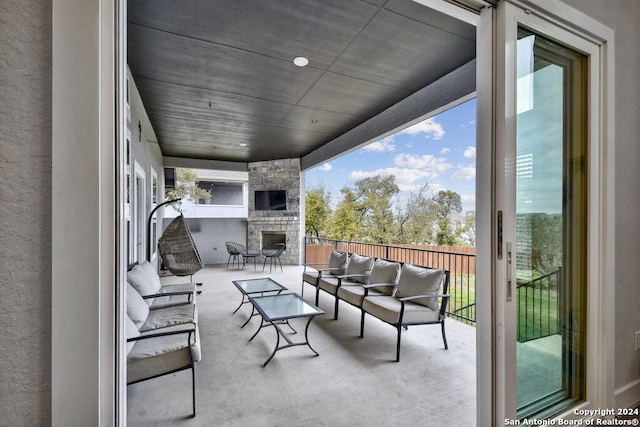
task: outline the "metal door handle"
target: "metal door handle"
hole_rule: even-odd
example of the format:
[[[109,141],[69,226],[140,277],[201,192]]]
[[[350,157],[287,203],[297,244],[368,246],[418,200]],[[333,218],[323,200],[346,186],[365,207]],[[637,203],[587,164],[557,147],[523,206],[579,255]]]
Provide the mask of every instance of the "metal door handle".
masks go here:
[[[506,273],[507,278],[506,301],[509,302],[512,300],[512,242],[506,242],[506,256],[507,260],[506,265],[507,270]]]

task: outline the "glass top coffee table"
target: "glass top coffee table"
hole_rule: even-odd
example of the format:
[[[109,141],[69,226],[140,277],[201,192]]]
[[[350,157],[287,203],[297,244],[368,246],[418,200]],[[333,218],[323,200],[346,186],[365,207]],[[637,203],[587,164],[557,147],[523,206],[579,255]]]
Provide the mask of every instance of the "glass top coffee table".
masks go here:
[[[263,364],[264,368],[272,359],[277,351],[294,346],[307,345],[318,357],[319,355],[311,346],[308,340],[308,329],[310,324],[314,317],[325,313],[324,311],[313,305],[306,302],[298,294],[276,294],[278,295],[258,296],[249,296],[249,299],[262,317],[261,325],[255,333],[249,340],[250,342],[258,334],[263,327],[272,326],[276,329],[277,335],[277,341],[273,352]],[[294,342],[285,334],[279,326],[285,324],[296,333],[289,323],[289,320],[296,318],[308,318],[305,329],[304,341],[298,342]],[[288,343],[286,345],[280,346],[280,336]]]
[[[244,303],[249,303],[249,300],[245,298],[252,294],[259,294],[263,295],[266,293],[270,293],[274,292],[278,294],[287,289],[287,288],[270,278],[260,278],[256,279],[250,279],[233,281],[233,283],[242,294],[242,300],[239,306],[235,309],[234,314],[241,308]],[[255,306],[254,306],[250,315],[246,322],[242,326],[242,328],[248,323],[255,314]]]

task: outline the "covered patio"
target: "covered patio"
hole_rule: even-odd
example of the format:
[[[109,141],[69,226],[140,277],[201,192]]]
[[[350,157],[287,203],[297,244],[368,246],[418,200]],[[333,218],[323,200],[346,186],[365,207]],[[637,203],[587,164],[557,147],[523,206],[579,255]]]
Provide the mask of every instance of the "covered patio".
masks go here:
[[[136,426],[165,425],[283,426],[330,425],[370,426],[375,425],[423,425],[427,417],[430,425],[476,425],[476,335],[473,327],[448,318],[446,326],[449,350],[444,350],[439,326],[414,326],[403,333],[401,362],[395,364],[395,329],[367,315],[364,339],[358,338],[360,311],[347,304],[341,304],[340,320],[335,321],[327,314],[314,318],[309,329],[309,341],[320,356],[316,357],[305,345],[280,351],[265,368],[260,367],[275,346],[275,332],[270,328],[261,331],[252,342],[248,341],[260,324],[260,317],[253,318],[245,328],[240,328],[250,314],[250,305],[243,306],[236,314],[232,314],[242,299],[232,280],[270,277],[288,288],[288,292],[301,293],[302,266],[285,265],[283,272],[275,271],[271,274],[249,266],[245,270],[226,269],[225,265],[208,266],[196,274],[194,280],[205,283],[197,300],[203,357],[196,365],[196,386],[198,414],[194,420],[189,417],[191,406],[191,379],[188,370],[128,386],[128,422]],[[330,313],[334,302],[321,292],[319,307]],[[303,297],[309,302],[314,302],[314,289],[307,284]],[[181,278],[165,277],[166,284],[178,282]],[[293,323],[302,334],[304,323]]]

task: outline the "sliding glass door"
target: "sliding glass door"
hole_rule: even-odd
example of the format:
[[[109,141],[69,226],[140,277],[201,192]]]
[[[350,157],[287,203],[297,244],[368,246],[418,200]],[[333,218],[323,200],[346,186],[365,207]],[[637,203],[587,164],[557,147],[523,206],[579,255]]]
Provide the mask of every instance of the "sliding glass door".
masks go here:
[[[598,317],[597,288],[602,285],[595,280],[601,271],[589,262],[589,255],[598,253],[597,236],[589,233],[597,223],[599,198],[596,172],[602,159],[592,157],[596,148],[599,111],[595,107],[598,97],[598,45],[509,2],[502,2],[497,7],[494,46],[495,63],[494,86],[496,94],[493,199],[494,252],[493,257],[494,299],[494,400],[493,420],[544,419],[570,413],[569,408],[588,403],[588,376],[589,335],[588,324]]]

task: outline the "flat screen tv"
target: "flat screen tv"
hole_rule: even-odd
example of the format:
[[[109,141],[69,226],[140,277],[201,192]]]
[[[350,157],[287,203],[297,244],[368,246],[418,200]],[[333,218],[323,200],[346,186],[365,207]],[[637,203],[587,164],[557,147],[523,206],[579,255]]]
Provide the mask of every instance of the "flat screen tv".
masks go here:
[[[287,207],[286,202],[286,190],[267,190],[265,191],[255,191],[255,210],[286,210]]]

